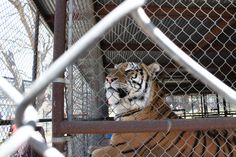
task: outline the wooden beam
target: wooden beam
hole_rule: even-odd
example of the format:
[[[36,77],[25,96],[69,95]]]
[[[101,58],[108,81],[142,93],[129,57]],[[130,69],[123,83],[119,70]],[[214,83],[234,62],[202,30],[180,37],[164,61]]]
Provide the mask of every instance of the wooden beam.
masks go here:
[[[100,43],[100,48],[104,51],[162,51],[158,46],[157,44],[151,43],[120,43],[114,42],[110,43],[104,40],[103,39]],[[182,44],[180,43],[176,45],[179,46],[182,50],[188,54],[190,54],[194,52],[200,52],[193,49],[195,48],[198,45],[199,47],[201,46],[205,46],[205,43],[201,45],[197,44]],[[234,50],[235,48],[235,44],[232,43],[232,45],[225,45],[225,47],[229,50]],[[213,45],[209,51],[213,49],[212,48],[216,50],[218,49],[222,49],[222,46],[220,45]],[[211,36],[206,39],[208,40],[212,40],[212,38]]]
[[[48,15],[46,10],[42,4],[43,3],[39,1],[41,0],[33,0],[33,1],[35,4],[37,8],[41,15],[44,19],[53,33],[54,30],[54,14]]]
[[[203,34],[203,38],[197,43],[197,49],[193,51],[197,52],[202,50],[206,48],[207,46],[212,47],[211,43],[212,43],[214,39],[215,39],[222,33],[223,33],[228,26],[233,24],[235,21],[236,20],[232,20],[228,21],[228,22],[222,19],[221,19],[217,21],[215,26],[211,29],[204,35]]]
[[[161,49],[156,45],[152,43],[146,43],[148,44],[140,43],[117,43],[113,42],[115,43],[110,43],[104,40],[100,42],[101,48],[101,49],[105,51],[105,50],[110,51],[160,51]]]
[[[150,5],[144,6],[144,8],[146,12],[149,17],[154,16],[158,18],[159,19],[166,18],[166,17],[175,19],[179,17],[182,17],[186,19],[190,19],[194,16],[198,18],[199,19],[204,19],[207,17],[213,19],[211,20],[215,20],[219,18],[222,13],[224,19],[228,20],[226,19],[232,18],[232,15],[230,14],[224,14],[223,13],[227,10],[224,8],[219,7],[221,8],[204,7],[198,8],[200,7],[178,7],[164,6],[160,6],[156,4],[151,3]],[[94,5],[95,15],[101,18],[108,14],[110,12],[116,7],[119,5],[113,4],[107,4],[103,5],[99,3],[95,3]],[[236,8],[226,8],[229,10],[233,10]]]

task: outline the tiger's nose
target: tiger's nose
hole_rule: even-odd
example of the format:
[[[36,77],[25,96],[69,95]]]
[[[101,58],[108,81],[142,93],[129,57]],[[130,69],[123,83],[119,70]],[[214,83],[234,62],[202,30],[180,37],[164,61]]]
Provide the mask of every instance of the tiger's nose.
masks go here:
[[[108,83],[112,83],[114,81],[118,79],[119,78],[108,76],[106,76],[106,80]]]

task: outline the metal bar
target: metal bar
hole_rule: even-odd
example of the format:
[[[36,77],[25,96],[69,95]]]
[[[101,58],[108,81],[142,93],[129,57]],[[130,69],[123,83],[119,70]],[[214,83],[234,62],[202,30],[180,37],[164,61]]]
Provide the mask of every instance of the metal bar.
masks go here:
[[[133,12],[132,11],[132,16],[139,25],[148,36],[154,41],[172,58],[178,63],[184,67],[185,67],[187,71],[207,85],[215,91],[222,96],[223,96],[232,103],[232,105],[236,106],[236,92],[225,84],[224,83],[201,66],[189,56],[177,46],[159,29],[153,25],[150,19],[146,14],[142,8],[139,8],[139,9]]]
[[[31,122],[17,129],[9,139],[3,143],[0,147],[0,157],[4,157],[9,156],[15,153],[20,147],[28,142],[29,142],[30,146],[42,154],[46,157],[55,157],[53,156],[63,157],[63,156],[59,151],[54,148],[48,146],[44,141],[44,139],[39,132],[35,132],[34,127],[31,126],[35,124],[30,124]]]
[[[220,115],[220,111],[219,98],[217,93],[216,95],[216,99],[217,111],[219,117]]]
[[[64,121],[60,124],[60,128],[62,129],[58,130],[62,133],[72,134],[85,133],[93,134],[116,133],[122,133],[145,132],[168,131],[179,131],[183,130],[188,131],[200,130],[223,129],[235,129],[236,127],[236,118],[201,118],[199,119],[177,119],[159,120],[155,120],[133,121],[73,121],[67,122],[69,121]]]
[[[9,156],[13,154],[24,144],[30,139],[32,132],[34,132],[34,128],[30,125],[26,125],[17,129],[17,131],[13,134],[12,134],[10,138],[2,144],[1,143],[0,150],[0,157],[5,157]]]
[[[38,59],[38,47],[39,31],[39,12],[40,11],[36,10],[36,15],[35,24],[34,39],[34,45],[33,49],[34,53],[33,60],[33,67],[32,76],[32,80],[36,80],[37,76],[37,69],[38,63],[37,65]]]
[[[93,27],[82,37],[68,50],[50,66],[51,67],[34,82],[29,90],[25,92],[24,97],[24,99],[18,103],[21,107],[17,109],[16,116],[16,122],[19,126],[23,124],[21,124],[22,118],[21,116],[25,109],[32,100],[50,83],[58,76],[63,72],[66,67],[78,58],[81,58],[87,54],[88,50],[94,46],[95,45],[94,43],[98,42],[101,37],[107,32],[107,30],[114,26],[119,20],[129,13],[133,11],[139,7],[145,4],[145,0],[141,0],[135,1],[131,0],[127,0],[122,3],[109,14]],[[55,46],[55,53],[58,49],[59,48]],[[57,26],[60,26],[60,23],[58,22]]]
[[[22,114],[17,115],[20,116],[21,116],[22,124],[24,123],[25,125],[17,129],[17,130],[5,143],[0,146],[0,150],[1,154],[0,155],[1,157],[8,156],[16,152],[18,148],[27,142],[30,138],[34,130],[34,126],[35,126],[38,119],[36,110],[31,106],[27,106]],[[12,87],[10,83],[7,82],[4,78],[0,77],[0,87],[16,104],[23,100],[23,95],[19,92],[13,87]]]
[[[55,19],[54,32],[54,46],[53,61],[57,60],[64,52],[65,50],[66,39],[65,38],[66,18],[66,8],[67,0],[57,0],[56,3]],[[65,83],[53,82],[52,91],[52,98],[53,96],[52,105],[52,136],[55,137],[61,137],[64,135],[60,133],[58,131],[58,126],[60,123],[64,118],[64,91]],[[64,143],[54,143],[53,141],[53,146],[63,153],[64,150]],[[59,77],[64,79],[64,72],[63,68],[59,74],[58,72]]]
[[[68,121],[72,121],[73,117],[73,106],[74,108],[73,101],[73,85],[74,87],[73,80],[73,64],[70,64],[68,68],[68,76],[69,84],[67,84],[68,92],[67,98],[68,103],[66,107],[67,107],[66,109],[67,115],[67,119]],[[69,0],[68,4],[69,8],[68,13],[68,26],[67,31],[68,35],[67,37],[68,43],[68,48],[70,48],[72,46],[73,42],[73,8],[73,0]],[[73,153],[72,150],[73,144],[72,140],[68,140],[67,143],[67,156],[71,157]]]
[[[203,94],[203,109],[204,117],[207,117],[208,116],[208,112],[206,98],[207,100],[206,94]]]
[[[226,102],[224,98],[223,101],[223,107],[224,111],[224,115],[226,118],[228,113],[227,109]]]
[[[200,96],[201,102],[201,116],[203,119],[204,115],[204,96],[202,95]]]
[[[0,89],[2,89],[5,94],[12,100],[13,100],[15,104],[22,102],[24,98],[22,94],[15,88],[5,79],[1,76],[0,77]]]
[[[67,85],[68,91],[68,103],[66,111],[67,111],[67,117],[69,121],[71,121],[73,117],[73,87],[73,64],[70,64],[68,68],[68,78],[70,83]],[[69,13],[68,27],[67,32],[68,30],[68,48],[70,48],[72,46],[73,42],[73,0],[69,0],[69,11],[68,15]]]
[[[34,39],[34,45],[33,49],[34,53],[33,60],[32,78],[32,81],[36,80],[37,76],[38,62],[38,47],[39,31],[39,13],[38,8],[36,11],[35,24]],[[36,106],[36,99],[35,101],[36,97],[32,103],[35,108]]]
[[[41,152],[41,154],[45,157],[64,157],[63,154],[61,154],[58,150],[54,148],[49,146],[46,144],[44,139],[39,132],[34,132],[31,134],[31,138],[29,139],[29,143],[33,148],[39,152]]]

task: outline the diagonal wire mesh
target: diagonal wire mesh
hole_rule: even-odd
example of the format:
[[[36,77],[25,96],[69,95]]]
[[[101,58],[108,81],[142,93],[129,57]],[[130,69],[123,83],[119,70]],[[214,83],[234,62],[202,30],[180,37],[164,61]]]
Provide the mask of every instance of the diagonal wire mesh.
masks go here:
[[[123,17],[127,14],[132,12],[132,16],[149,37],[168,53],[174,60],[187,69],[187,71],[202,81],[221,95],[227,98],[232,104],[236,104],[236,92],[222,82],[206,70],[195,61],[188,56],[170,40],[157,28],[152,24],[149,18],[140,7],[146,2],[143,0],[136,1],[128,0],[122,3],[106,16],[97,24],[92,28],[57,60],[56,60],[46,72],[34,82],[31,88],[26,92],[22,94],[20,93],[1,77],[0,78],[0,87],[14,102],[18,106],[15,120],[19,130],[7,141],[0,147],[1,156],[7,156],[13,153],[21,145],[26,142],[27,142],[45,156],[64,156],[53,148],[51,148],[44,144],[41,137],[33,131],[37,118],[31,115],[36,115],[36,111],[30,105],[34,98],[66,68],[70,64],[75,61],[75,59],[83,56],[100,38],[103,34]],[[13,149],[6,149],[11,148]]]

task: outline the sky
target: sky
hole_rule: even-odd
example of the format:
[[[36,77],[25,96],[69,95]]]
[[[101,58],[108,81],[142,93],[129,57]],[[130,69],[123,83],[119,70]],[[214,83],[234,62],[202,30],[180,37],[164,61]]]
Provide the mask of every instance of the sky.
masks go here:
[[[6,0],[0,0],[0,52],[5,51],[9,51],[14,53],[14,57],[17,67],[22,74],[23,79],[25,80],[29,80],[29,82],[32,78],[33,56],[33,50],[30,44],[30,41],[25,29],[23,25],[20,20],[20,17],[17,11],[11,3]],[[52,33],[46,30],[47,29],[43,26],[45,25],[40,25],[39,39],[39,43],[38,47],[40,51],[40,52],[44,53],[43,48],[43,44],[48,41],[48,38],[52,38]],[[33,29],[34,27],[34,20],[32,17],[31,10],[32,12],[31,7],[27,4],[27,0],[20,0],[25,3],[24,7],[28,22],[30,22],[32,27]],[[8,77],[12,77],[11,73],[8,70],[1,60],[0,61],[0,75],[3,76]],[[51,52],[48,56],[47,54],[47,56],[44,63],[42,64],[48,64],[51,62],[52,56],[52,49]],[[2,54],[0,54],[0,59],[2,56]]]
[[[20,18],[18,14],[16,9],[7,1],[9,0],[1,0],[0,3],[0,47],[1,53],[7,51],[10,51],[14,53],[14,57],[17,67],[24,75],[22,75],[23,79],[30,80],[31,80],[32,75],[33,55],[33,51],[31,47],[29,47],[29,39],[23,26],[21,22],[20,23]],[[7,70],[6,66],[3,63],[1,59],[0,62],[0,74],[1,76],[12,77],[11,73]],[[1,57],[2,57],[2,53],[0,56]]]
[[[32,80],[33,58],[33,50],[28,36],[26,32],[25,28],[21,22],[20,17],[17,11],[13,5],[7,0],[0,0],[0,76],[4,77],[8,77],[12,78],[13,77],[11,73],[3,62],[1,58],[3,58],[3,52],[9,52],[9,51],[13,53],[17,69],[19,70],[22,75],[23,80],[30,81]],[[39,34],[39,43],[38,47],[41,53],[45,53],[43,50],[43,44],[47,44],[49,37],[51,40],[51,44],[53,44],[52,39],[52,33],[47,30],[45,26],[40,23]],[[10,104],[6,98],[2,97],[0,105],[0,114],[5,117],[11,115],[10,108],[6,108],[5,104]],[[31,24],[32,28],[34,28],[34,20],[31,14],[31,7],[27,4],[27,0],[20,0],[25,3],[24,7],[27,19]],[[52,48],[46,58],[43,64],[50,64],[52,57]],[[1,142],[2,135],[0,135],[0,140]],[[0,132],[4,133],[1,129]],[[0,94],[1,97],[4,94]]]

